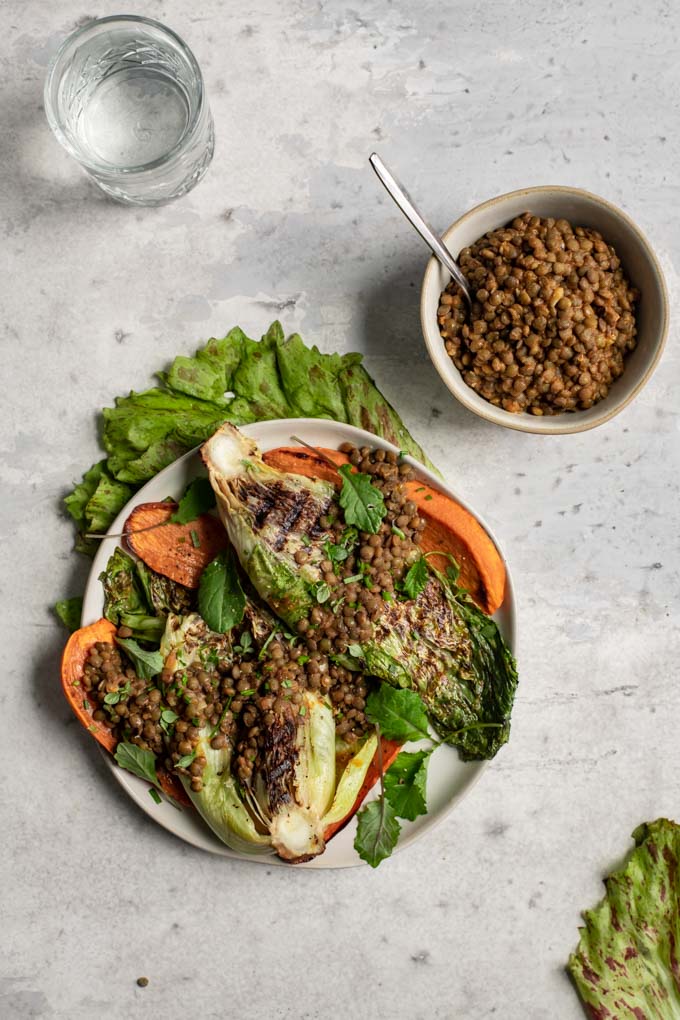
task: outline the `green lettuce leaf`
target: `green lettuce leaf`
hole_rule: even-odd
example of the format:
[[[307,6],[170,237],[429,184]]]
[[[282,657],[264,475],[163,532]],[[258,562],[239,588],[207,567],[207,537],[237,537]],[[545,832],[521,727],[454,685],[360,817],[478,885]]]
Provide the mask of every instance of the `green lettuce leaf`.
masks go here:
[[[308,417],[331,418],[362,427],[396,444],[427,465],[432,465],[360,363],[361,354],[321,354],[316,347],[307,348],[297,333],[286,340],[280,323],[274,322],[260,342],[248,338],[238,326],[221,339],[213,338],[192,357],[177,356],[167,372],[159,373],[160,386],[116,398],[114,406],[103,410],[103,442],[108,458],[91,468],[64,502],[80,532],[104,532],[135,490],[178,457],[203,442],[225,421],[238,425],[285,417]],[[76,547],[91,552],[95,546],[81,539]]]
[[[361,354],[349,354],[342,356],[338,354],[321,354],[316,346],[307,348],[298,334],[294,334],[285,341],[278,343],[277,360],[282,386],[288,400],[292,417],[328,418],[343,422],[347,422],[347,412],[338,378],[342,372],[361,361]]]
[[[174,391],[217,404],[227,405],[228,401],[226,393],[231,390],[234,371],[238,367],[246,341],[251,343],[239,327],[235,327],[222,339],[211,338],[204,348],[198,350],[194,357],[176,356],[168,373],[159,376]]]
[[[112,522],[131,497],[134,490],[130,487],[112,476],[106,465],[107,461],[100,461],[89,469],[84,475],[81,481],[64,500],[65,509],[75,521],[79,531],[78,550],[92,555],[97,548],[95,540],[87,540],[84,536],[88,533],[100,534],[106,531]]]
[[[55,604],[54,609],[59,618],[69,631],[74,632],[80,628],[83,602],[82,597],[74,597],[59,601]]]
[[[104,408],[103,413],[104,420],[103,443],[109,455],[107,463],[109,472],[119,480],[137,485],[149,479],[178,457],[203,441],[213,433],[226,416],[224,410],[214,404],[201,401],[173,391],[157,388],[115,399],[115,408]]]
[[[652,1020],[677,1020],[680,1015],[680,825],[666,819],[640,825],[633,833],[635,847],[625,867],[605,879],[606,897],[594,909],[584,912],[585,928],[580,929],[581,936],[577,951],[569,958],[568,969],[589,1015],[596,1019],[637,1017]]]
[[[352,363],[344,368],[338,377],[341,393],[346,410],[348,423],[367,430],[389,441],[437,473],[438,471],[407,430],[399,415],[383,396],[364,367],[358,363]]]

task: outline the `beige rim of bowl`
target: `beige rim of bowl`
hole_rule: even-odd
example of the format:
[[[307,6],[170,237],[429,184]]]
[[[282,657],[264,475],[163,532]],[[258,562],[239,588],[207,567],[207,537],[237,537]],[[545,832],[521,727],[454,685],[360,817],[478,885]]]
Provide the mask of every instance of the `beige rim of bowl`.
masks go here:
[[[426,292],[428,284],[440,265],[434,255],[428,260],[421,288],[420,311],[421,328],[430,357],[441,379],[455,398],[472,412],[492,423],[518,431],[550,435],[569,434],[587,431],[609,421],[627,407],[649,380],[657,365],[665,347],[669,324],[668,292],[660,264],[651,246],[639,228],[629,216],[619,208],[601,197],[583,189],[557,186],[538,186],[520,189],[497,196],[477,205],[457,219],[441,236],[446,244],[452,232],[484,210],[513,198],[548,193],[562,193],[566,195],[581,196],[605,208],[625,223],[644,251],[658,279],[662,297],[662,319],[659,339],[654,354],[633,390],[615,406],[596,418],[584,423],[579,423],[576,412],[565,412],[564,417],[573,418],[573,424],[553,425],[562,415],[551,416],[551,428],[537,428],[534,422],[543,421],[527,414],[516,415],[490,404],[488,412],[479,408],[466,398],[467,394],[454,390],[434,359],[432,349],[434,342],[443,343],[439,329],[435,338],[427,322]],[[460,376],[462,391],[470,389]]]

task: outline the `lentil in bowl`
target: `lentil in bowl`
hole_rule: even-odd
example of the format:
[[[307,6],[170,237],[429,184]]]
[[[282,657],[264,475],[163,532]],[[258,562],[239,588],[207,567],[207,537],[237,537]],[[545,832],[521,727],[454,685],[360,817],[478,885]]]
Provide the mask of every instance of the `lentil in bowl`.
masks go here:
[[[490,231],[460,253],[459,264],[475,295],[471,310],[454,280],[449,283],[441,296],[437,319],[447,352],[469,386],[491,403],[513,413],[528,411],[535,415],[556,414],[577,409],[587,410],[606,396],[613,381],[624,372],[625,356],[634,349],[636,340],[635,305],[639,296],[626,277],[616,252],[595,229],[571,225],[566,219],[542,218],[526,212],[504,227]]]
[[[422,283],[420,309],[423,335],[429,355],[443,382],[461,404],[482,418],[517,431],[556,435],[584,431],[606,422],[623,409],[648,381],[662,354],[668,329],[669,305],[663,274],[650,244],[628,215],[604,199],[580,189],[561,186],[541,186],[512,192],[484,202],[467,212],[442,233],[443,240],[455,258],[487,233],[503,228],[528,210],[541,219],[563,220],[598,232],[615,251],[625,276],[641,295],[635,309],[635,347],[625,355],[625,371],[611,383],[607,395],[585,409],[577,407],[567,413],[545,413],[541,415],[506,410],[501,403],[494,404],[468,385],[446,349],[440,330],[438,315],[442,295],[450,281],[450,275],[434,257],[429,260]]]

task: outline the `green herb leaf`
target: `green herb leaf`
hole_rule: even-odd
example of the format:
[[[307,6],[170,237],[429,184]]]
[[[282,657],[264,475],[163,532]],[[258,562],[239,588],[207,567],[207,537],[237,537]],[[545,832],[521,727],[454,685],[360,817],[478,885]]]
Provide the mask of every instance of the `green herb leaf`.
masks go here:
[[[261,660],[265,658],[266,652],[270,644],[276,635],[277,632],[275,628],[270,631],[270,632],[262,646],[258,655],[258,659]]]
[[[81,621],[83,599],[80,597],[73,597],[71,598],[59,601],[55,604],[54,609],[58,617],[70,632],[74,632],[79,629]]]
[[[144,650],[133,638],[116,638],[116,643],[123,649],[130,660],[138,677],[142,679],[151,679],[162,671],[164,660],[160,652]]]
[[[363,650],[361,645],[357,643],[353,643],[348,646],[347,651],[353,658],[358,659],[363,659]]]
[[[403,580],[402,585],[404,592],[412,599],[416,599],[424,589],[427,583],[429,574],[428,573],[427,562],[424,556],[420,556],[409,569]]]
[[[199,585],[198,600],[199,612],[210,629],[218,633],[226,633],[242,622],[245,609],[246,599],[238,577],[233,555],[226,550],[213,560],[203,572]]]
[[[196,530],[192,529],[190,532],[193,548],[200,548],[200,538]]]
[[[299,708],[299,714],[302,718],[303,717],[305,716],[307,712],[307,708],[303,703]]]
[[[398,817],[413,821],[417,816],[427,813],[426,794],[427,766],[432,749],[413,752],[401,752],[384,776],[385,795]]]
[[[427,716],[421,699],[414,691],[389,687],[388,683],[381,683],[380,687],[368,696],[365,713],[370,722],[380,725],[382,735],[391,740],[407,741],[428,738],[429,732]]]
[[[331,592],[328,583],[322,582],[317,584],[315,590],[315,596],[318,603],[322,604],[326,602],[330,597]]]
[[[354,657],[346,653],[340,653],[331,656],[331,661],[335,664],[339,665],[346,669],[356,672],[361,671],[363,663],[363,660]]]
[[[363,580],[364,575],[361,573],[356,573],[356,574],[343,578],[343,583],[347,584],[357,582]]]
[[[120,742],[116,748],[115,759],[119,766],[154,785],[159,786],[155,763],[155,756],[151,751],[140,748],[134,744],[126,742]]]
[[[179,759],[176,763],[176,767],[186,769],[190,767],[194,760],[196,756],[196,752],[195,751],[190,754],[185,755]]]
[[[171,522],[181,524],[189,523],[216,506],[215,494],[208,478],[200,477],[193,480],[187,487],[179,502],[177,510],[170,517]]]
[[[356,526],[361,531],[372,533],[377,533],[386,510],[382,494],[371,482],[370,476],[360,473],[353,473],[350,464],[343,464],[338,470],[343,479],[342,489],[339,495],[339,502],[344,512],[345,521],[350,525]]]
[[[244,631],[240,638],[239,643],[234,646],[234,650],[237,654],[244,655],[252,653],[254,649],[252,634],[248,631]],[[275,632],[273,630],[267,639],[259,657],[261,658],[262,654],[273,637]]]
[[[160,724],[165,733],[169,734],[171,728],[178,719],[179,717],[172,709],[166,708],[161,711],[161,715]]]
[[[382,798],[367,805],[357,814],[358,824],[354,847],[361,858],[373,868],[377,867],[383,860],[390,856],[398,840],[401,827],[395,815],[392,805],[386,800]]]
[[[128,682],[116,691],[107,693],[104,698],[104,704],[113,706],[128,697],[130,693],[130,683]]]

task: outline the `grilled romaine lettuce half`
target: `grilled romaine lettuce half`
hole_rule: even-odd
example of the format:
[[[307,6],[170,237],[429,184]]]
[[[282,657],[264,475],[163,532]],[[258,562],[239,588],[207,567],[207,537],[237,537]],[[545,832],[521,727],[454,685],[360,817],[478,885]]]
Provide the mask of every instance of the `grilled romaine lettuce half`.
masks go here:
[[[274,853],[292,864],[312,859],[324,851],[326,828],[346,816],[353,806],[375,751],[376,737],[370,737],[347,764],[336,787],[335,726],[331,709],[326,699],[313,692],[306,692],[303,699],[304,714],[294,715],[289,704],[265,730],[262,760],[245,786],[239,783],[231,773],[231,746],[219,751],[211,747],[213,732],[208,726],[202,730],[196,752],[205,756],[207,763],[202,775],[203,786],[200,792],[192,791],[189,778],[183,777],[182,782],[190,799],[207,824],[227,846],[242,853]]]
[[[438,733],[447,742],[457,747],[463,760],[489,759],[509,739],[510,717],[518,679],[515,661],[493,620],[478,609],[467,594],[456,586],[455,575],[432,571],[424,588],[415,600],[391,602],[376,621],[373,639],[361,645],[367,672],[397,687],[412,689],[419,694]]]
[[[269,832],[272,846],[280,857],[292,863],[309,860],[325,850],[325,833],[328,826],[343,819],[353,806],[377,746],[377,738],[371,735],[359,748],[347,764],[336,787],[335,723],[328,699],[308,690],[304,695],[300,713],[296,717],[288,704],[276,715],[273,724],[265,729],[262,763],[244,789],[244,797],[254,816]]]
[[[324,556],[323,545],[331,534],[319,523],[333,505],[335,490],[330,483],[278,471],[264,463],[256,443],[242,435],[235,427],[226,423],[202,446],[202,453],[216,497],[219,513],[244,570],[260,596],[288,625],[293,626],[308,613],[317,600],[315,592],[321,578],[320,563]],[[303,550],[305,555],[303,564],[296,563],[295,553]]]
[[[325,850],[324,834],[329,824],[342,820],[352,808],[376,749],[376,737],[369,737],[348,762],[336,787],[336,753],[335,724],[329,700],[313,692],[305,692],[297,716],[287,701],[282,711],[275,712],[272,724],[264,728],[263,750],[250,781],[243,787],[232,774],[232,745],[216,750],[210,745],[218,729],[204,726],[195,752],[206,757],[201,792],[192,791],[189,777],[181,776],[182,784],[196,809],[212,830],[229,848],[242,853],[275,853],[289,862],[308,860]],[[161,646],[165,662],[163,674],[167,685],[174,671],[198,663],[209,671],[232,660],[234,635],[213,633],[196,612],[182,618],[170,613]],[[270,615],[248,599],[246,613],[257,643],[265,637]]]

